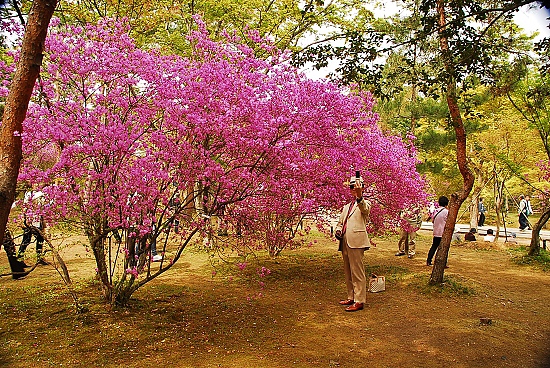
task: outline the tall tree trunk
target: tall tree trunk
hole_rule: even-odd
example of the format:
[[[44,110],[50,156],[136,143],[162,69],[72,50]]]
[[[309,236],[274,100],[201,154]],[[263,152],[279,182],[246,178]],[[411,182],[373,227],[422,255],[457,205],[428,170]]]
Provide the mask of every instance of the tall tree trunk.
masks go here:
[[[17,180],[22,156],[22,142],[21,138],[22,128],[22,122],[24,121],[34,85],[39,73],[43,55],[44,44],[49,23],[57,4],[57,0],[34,0],[28,16],[28,20],[23,39],[20,58],[16,65],[16,71],[6,101],[0,132],[0,236],[4,236],[5,230],[12,204],[14,200]]]
[[[452,194],[450,199],[449,208],[449,213],[439,249],[436,255],[434,265],[429,283],[432,284],[439,284],[443,283],[444,271],[447,261],[452,235],[460,207],[468,196],[473,186],[474,181],[474,177],[467,164],[466,145],[466,134],[459,107],[457,102],[456,85],[454,74],[454,67],[449,48],[446,32],[445,0],[438,0],[437,3],[440,49],[448,80],[447,83],[447,101],[451,117],[452,124],[454,128],[456,136],[457,163],[463,179],[463,186],[461,190]]]
[[[413,84],[411,90],[411,115],[410,130],[410,134],[414,136],[418,118],[417,117],[417,106],[416,106],[418,98],[417,97],[417,93],[416,86],[417,85]]]

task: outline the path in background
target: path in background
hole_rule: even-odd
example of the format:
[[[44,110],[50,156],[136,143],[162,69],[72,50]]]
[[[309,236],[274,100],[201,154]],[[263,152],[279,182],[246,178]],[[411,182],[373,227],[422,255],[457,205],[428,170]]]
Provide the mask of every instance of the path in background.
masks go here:
[[[506,234],[509,238],[513,239],[524,240],[530,240],[532,235],[532,231],[530,230],[521,231],[518,227],[506,227]],[[455,232],[459,234],[464,234],[468,232],[470,228],[470,224],[464,224],[457,223],[455,226]],[[487,229],[493,229],[494,232],[496,232],[496,226],[482,226],[477,229],[478,234],[483,236],[486,235]],[[550,230],[541,230],[540,233],[541,240],[550,240]],[[433,231],[433,223],[429,222],[423,222],[420,230],[426,230]],[[504,231],[504,227],[500,227],[499,240],[504,241],[506,238]]]

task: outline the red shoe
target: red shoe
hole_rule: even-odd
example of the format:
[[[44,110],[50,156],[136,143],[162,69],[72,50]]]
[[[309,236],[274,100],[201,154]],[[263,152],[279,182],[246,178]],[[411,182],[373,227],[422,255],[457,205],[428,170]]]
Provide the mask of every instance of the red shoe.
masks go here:
[[[350,312],[359,311],[357,310],[362,310],[364,307],[364,303],[358,303],[356,302],[345,309],[345,311]]]
[[[354,301],[350,299],[345,299],[347,300],[343,300],[339,301],[339,304],[342,305],[348,305],[348,306],[353,304],[354,302]]]

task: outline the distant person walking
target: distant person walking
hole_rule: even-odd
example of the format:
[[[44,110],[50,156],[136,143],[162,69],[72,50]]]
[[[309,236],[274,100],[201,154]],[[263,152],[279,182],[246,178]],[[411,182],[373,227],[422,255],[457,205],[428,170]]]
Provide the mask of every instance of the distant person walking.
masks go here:
[[[519,217],[519,227],[521,231],[524,231],[526,228],[530,230],[532,229],[528,220],[528,216],[532,214],[533,212],[530,202],[530,197],[528,196],[520,195],[520,200],[518,213]]]
[[[450,200],[445,196],[441,196],[438,200],[439,208],[437,209],[432,217],[433,227],[433,240],[432,245],[428,253],[427,262],[426,261],[427,266],[431,266],[433,258],[440,244],[447,219],[448,215],[448,211],[447,207]]]
[[[486,207],[485,207],[483,202],[483,198],[479,198],[478,207],[479,216],[478,221],[478,227],[480,227],[484,226],[485,218]]]

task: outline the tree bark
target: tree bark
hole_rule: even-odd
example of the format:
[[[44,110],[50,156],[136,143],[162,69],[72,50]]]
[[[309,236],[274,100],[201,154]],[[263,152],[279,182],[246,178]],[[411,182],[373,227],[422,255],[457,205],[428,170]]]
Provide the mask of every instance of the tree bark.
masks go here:
[[[539,255],[540,251],[540,231],[550,218],[550,208],[547,207],[535,225],[533,225],[532,231],[532,235],[528,253],[529,256],[534,256]]]
[[[28,106],[35,83],[39,73],[43,55],[44,44],[50,20],[57,4],[57,0],[34,0],[29,15],[23,39],[20,58],[16,65],[16,71],[6,101],[0,132],[0,236],[4,236],[5,230],[12,204],[14,200],[17,180],[22,156],[22,124],[26,116]]]
[[[459,107],[456,91],[456,84],[454,74],[454,67],[450,52],[448,41],[446,34],[446,25],[445,0],[438,0],[437,3],[439,44],[443,62],[447,75],[447,89],[446,96],[452,123],[456,136],[457,163],[463,179],[463,186],[461,190],[456,192],[451,195],[449,206],[449,212],[441,243],[436,255],[432,272],[429,283],[432,284],[441,284],[443,281],[444,273],[453,232],[460,207],[468,196],[473,186],[474,181],[474,177],[467,164],[466,143],[466,134]]]

